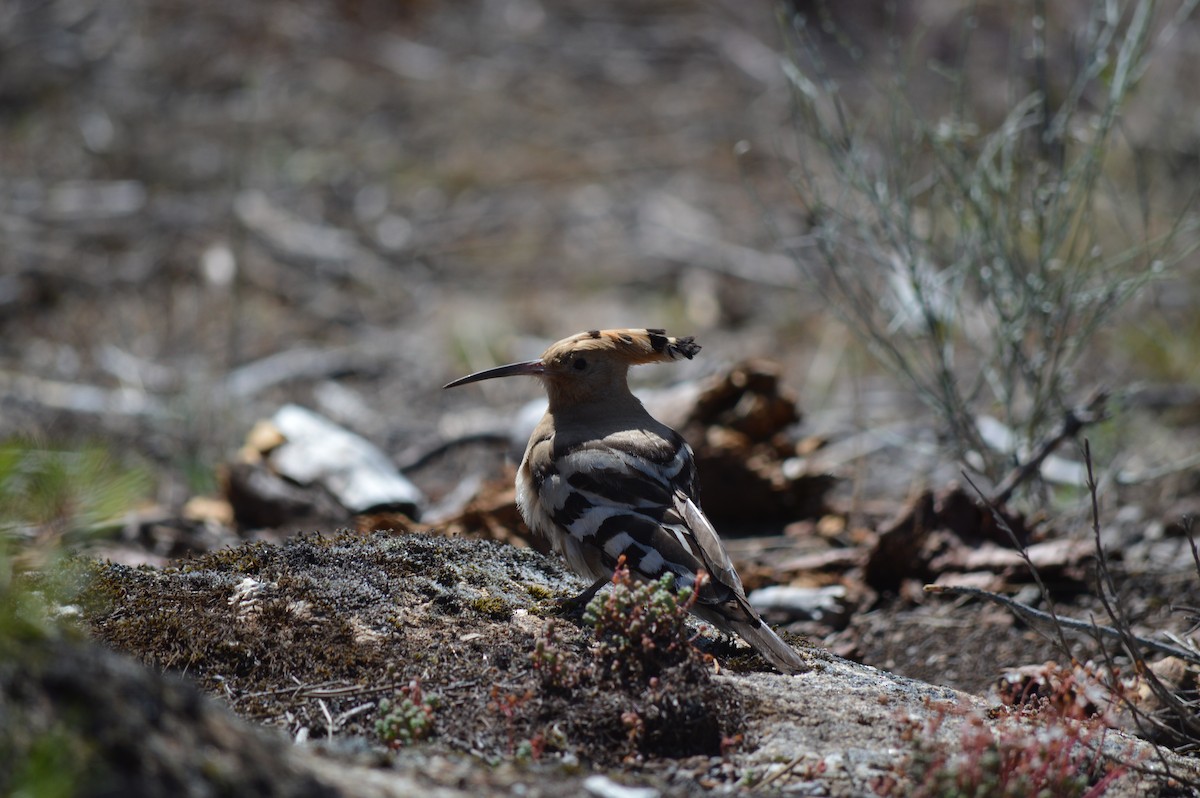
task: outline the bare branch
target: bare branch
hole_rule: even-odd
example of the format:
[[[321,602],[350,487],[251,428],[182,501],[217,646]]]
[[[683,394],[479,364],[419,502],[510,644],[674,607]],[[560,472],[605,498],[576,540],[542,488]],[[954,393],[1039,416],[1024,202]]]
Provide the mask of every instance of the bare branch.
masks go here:
[[[1090,633],[1117,640],[1125,640],[1124,632],[1114,627],[1097,624],[1093,621],[1082,621],[1038,610],[1004,595],[973,587],[930,584],[924,586],[924,592],[941,595],[960,595],[981,598],[1005,607],[1026,620],[1057,624],[1063,628]],[[1139,636],[1131,636],[1140,644],[1152,650],[1171,656],[1176,656],[1200,665],[1200,652]]]

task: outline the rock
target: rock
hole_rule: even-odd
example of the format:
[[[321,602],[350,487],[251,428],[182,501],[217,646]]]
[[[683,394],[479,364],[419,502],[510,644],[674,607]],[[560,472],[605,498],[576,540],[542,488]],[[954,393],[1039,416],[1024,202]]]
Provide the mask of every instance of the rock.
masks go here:
[[[133,660],[93,644],[59,639],[24,643],[6,650],[0,669],[0,794],[98,796],[135,795],[147,798],[206,798],[213,795],[246,796],[335,796],[340,794],[298,765],[285,738],[246,723],[184,679],[147,668]]]
[[[242,527],[273,527],[287,525],[320,525],[344,523],[353,515],[396,511],[416,520],[426,501],[420,490],[401,474],[389,458],[369,441],[298,405],[285,405],[268,421],[254,425],[238,462],[227,468],[226,495]]]
[[[788,621],[799,620],[822,621],[830,625],[842,625],[838,622],[845,619],[851,608],[847,600],[847,589],[842,585],[829,585],[818,588],[775,585],[754,590],[748,597],[751,604],[762,613],[775,617],[784,616]]]
[[[268,464],[279,474],[302,485],[319,484],[326,488],[346,509],[355,514],[371,511],[394,510],[408,512],[415,518],[424,499],[419,490],[399,473],[395,466],[383,452],[363,438],[300,406],[284,405],[272,419],[285,441],[267,455]]]
[[[587,794],[596,798],[658,798],[662,794],[657,789],[645,787],[632,787],[619,784],[606,776],[597,774],[589,777],[583,781],[583,788]]]

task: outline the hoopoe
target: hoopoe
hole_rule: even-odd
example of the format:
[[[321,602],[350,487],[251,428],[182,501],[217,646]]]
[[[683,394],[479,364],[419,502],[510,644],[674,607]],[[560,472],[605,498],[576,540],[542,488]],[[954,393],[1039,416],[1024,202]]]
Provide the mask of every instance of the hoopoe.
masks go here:
[[[518,375],[539,376],[548,392],[549,407],[531,436],[516,478],[517,504],[526,523],[563,555],[572,569],[595,582],[567,604],[580,608],[611,579],[621,555],[633,575],[652,581],[673,573],[676,585],[697,590],[692,613],[719,628],[740,635],[783,673],[794,673],[810,669],[805,660],[767,626],[747,601],[745,590],[716,531],[699,507],[697,474],[691,448],[676,431],[654,419],[627,387],[627,371],[631,365],[691,358],[701,349],[692,337],[673,338],[660,329],[617,329],[586,331],[554,343],[536,360],[505,365],[475,373],[447,384],[446,389],[486,379]]]

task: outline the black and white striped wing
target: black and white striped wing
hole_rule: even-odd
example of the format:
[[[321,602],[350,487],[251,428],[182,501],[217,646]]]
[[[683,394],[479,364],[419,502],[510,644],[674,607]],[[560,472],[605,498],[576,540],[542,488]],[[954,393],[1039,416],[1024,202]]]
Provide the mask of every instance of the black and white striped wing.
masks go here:
[[[603,566],[611,570],[623,554],[631,571],[653,580],[670,571],[680,586],[692,586],[700,569],[712,577],[698,596],[703,603],[723,602],[744,591],[716,532],[698,506],[695,466],[690,448],[681,439],[673,441],[632,435],[587,442],[567,452],[557,453],[550,473],[545,473],[540,492],[542,509],[577,545],[598,555]]]

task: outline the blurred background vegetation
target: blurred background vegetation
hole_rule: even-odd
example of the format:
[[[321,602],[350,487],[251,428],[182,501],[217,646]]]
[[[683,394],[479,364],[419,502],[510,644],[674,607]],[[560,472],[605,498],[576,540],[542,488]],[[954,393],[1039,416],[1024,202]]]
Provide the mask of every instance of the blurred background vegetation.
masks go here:
[[[807,412],[805,430],[833,439],[860,429],[890,429],[885,457],[856,474],[859,496],[903,497],[915,483],[952,479],[963,459],[996,481],[1097,388],[1117,389],[1109,423],[1091,431],[1113,488],[1170,507],[1191,491],[1200,398],[1192,201],[1198,179],[1195,58],[1200,39],[1189,2],[851,3],[606,3],[487,0],[449,4],[388,0],[228,3],[19,1],[0,14],[0,225],[0,436],[26,465],[10,470],[7,496],[25,488],[33,459],[47,482],[94,472],[96,456],[136,464],[113,478],[114,505],[133,497],[176,512],[191,495],[217,489],[216,473],[254,422],[287,401],[303,402],[396,453],[479,428],[536,392],[520,382],[481,386],[482,396],[439,392],[449,376],[540,351],[545,342],[582,328],[655,325],[699,336],[706,354],[669,377],[690,378],[750,354],[780,359]],[[76,508],[87,529],[109,510],[96,481],[47,502]],[[25,501],[25,519],[53,512]]]

